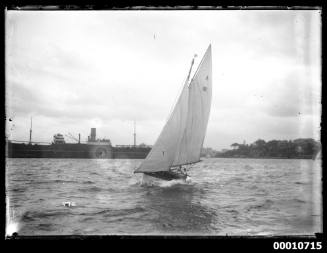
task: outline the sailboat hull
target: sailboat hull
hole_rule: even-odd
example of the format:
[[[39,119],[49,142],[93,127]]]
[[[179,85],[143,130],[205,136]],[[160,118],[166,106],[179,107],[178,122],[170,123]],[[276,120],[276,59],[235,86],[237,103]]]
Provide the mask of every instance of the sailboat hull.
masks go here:
[[[186,174],[178,173],[180,172],[166,171],[161,171],[159,172],[145,172],[144,174],[149,176],[158,178],[163,180],[167,180],[167,181],[179,179],[186,180],[187,176]]]

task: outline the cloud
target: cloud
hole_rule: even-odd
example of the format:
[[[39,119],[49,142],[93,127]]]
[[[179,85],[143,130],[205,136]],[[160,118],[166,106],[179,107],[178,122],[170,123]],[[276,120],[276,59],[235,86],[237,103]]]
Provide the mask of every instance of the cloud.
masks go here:
[[[79,132],[87,137],[90,127],[96,125],[101,135],[113,139],[116,144],[131,142],[132,120],[137,120],[139,141],[153,144],[160,132],[178,95],[188,72],[194,52],[198,54],[197,65],[208,44],[212,42],[213,62],[213,94],[211,114],[205,144],[219,149],[234,142],[255,140],[259,138],[297,137],[301,133],[310,136],[320,127],[316,119],[320,114],[320,54],[319,12],[232,11],[138,12],[111,11],[107,12],[19,12],[8,11],[6,18],[6,96],[7,112],[15,116],[15,136],[23,138],[28,131],[29,118],[32,114],[38,127],[36,138],[47,140],[56,132]]]
[[[256,47],[256,51],[253,51],[253,56],[256,57],[264,55],[270,55],[281,58],[288,58],[294,61],[295,64],[301,61],[306,64],[313,64],[319,56],[319,51],[316,50],[319,39],[316,35],[319,29],[320,16],[322,12],[316,11],[279,11],[252,11],[253,15],[240,15],[240,19],[247,25],[244,26],[249,28],[248,32],[252,32],[251,36],[247,36],[248,42]]]
[[[314,84],[310,83],[310,79],[306,75],[306,73],[297,72],[293,72],[288,74],[284,79],[271,83],[272,89],[266,91],[264,95],[265,99],[262,108],[267,114],[276,117],[297,117],[300,115],[310,115],[319,113],[317,100],[319,99],[319,95]]]

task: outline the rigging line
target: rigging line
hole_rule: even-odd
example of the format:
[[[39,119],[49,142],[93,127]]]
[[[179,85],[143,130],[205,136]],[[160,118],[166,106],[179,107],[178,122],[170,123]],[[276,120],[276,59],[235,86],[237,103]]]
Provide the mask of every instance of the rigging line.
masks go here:
[[[193,64],[194,66],[195,59],[197,56],[197,54],[195,54],[192,60],[190,69],[187,77],[187,82],[189,80],[192,70]],[[188,87],[190,84],[189,82]]]
[[[182,92],[184,88],[187,84],[190,77],[191,72],[194,62],[194,60],[197,55],[195,53],[195,55],[192,60],[190,69],[188,75],[184,80],[183,84],[179,90],[180,91],[176,94],[179,94],[179,96],[177,95],[174,100],[174,103],[173,103],[168,116],[166,120],[166,122],[168,121],[170,117],[173,112],[174,109],[182,94]]]
[[[178,93],[176,94],[178,94],[175,98],[173,104],[172,104],[170,109],[169,111],[168,118],[167,116],[166,121],[167,123],[170,118],[174,110],[174,109],[176,106],[183,92],[185,84],[187,83],[187,79],[184,80],[186,81],[184,81],[182,86],[180,88]]]
[[[206,57],[209,47],[208,48],[202,58],[201,61],[198,66],[197,69],[194,74],[192,78],[190,84],[193,80],[193,79],[197,74],[199,70],[199,69],[203,62]]]

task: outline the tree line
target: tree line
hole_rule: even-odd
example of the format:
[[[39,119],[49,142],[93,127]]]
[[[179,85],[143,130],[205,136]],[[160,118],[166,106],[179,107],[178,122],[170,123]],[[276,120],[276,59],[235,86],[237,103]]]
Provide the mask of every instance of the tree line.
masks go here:
[[[259,139],[254,142],[250,144],[243,144],[235,143],[231,144],[231,150],[226,150],[219,152],[214,150],[210,148],[204,148],[201,153],[202,157],[207,157],[246,158],[281,158],[314,159],[319,151],[321,150],[321,143],[311,138],[300,138],[302,139],[288,140],[273,140],[266,142],[265,140]]]

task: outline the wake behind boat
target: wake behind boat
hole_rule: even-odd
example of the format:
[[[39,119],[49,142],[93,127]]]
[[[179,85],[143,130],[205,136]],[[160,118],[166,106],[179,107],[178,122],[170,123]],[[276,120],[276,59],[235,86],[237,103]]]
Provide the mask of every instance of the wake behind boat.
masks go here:
[[[211,46],[210,44],[193,77],[190,82],[190,75],[194,62],[193,58],[191,67],[178,100],[167,122],[147,157],[133,173],[143,173],[149,176],[159,178],[164,180],[183,179],[187,178],[186,166],[191,166],[200,161],[200,154],[206,131],[210,112],[212,92],[212,69]]]

